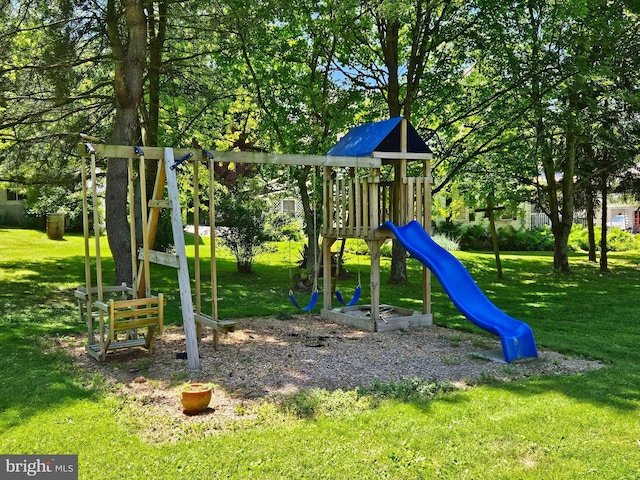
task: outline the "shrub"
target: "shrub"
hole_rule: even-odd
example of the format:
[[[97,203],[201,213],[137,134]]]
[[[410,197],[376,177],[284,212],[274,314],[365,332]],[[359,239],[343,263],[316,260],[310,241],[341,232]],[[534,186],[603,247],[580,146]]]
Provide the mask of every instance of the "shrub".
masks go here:
[[[454,239],[445,234],[437,234],[432,237],[435,242],[444,249],[448,251],[456,251],[460,249],[459,243]]]
[[[491,242],[489,230],[484,224],[468,225],[461,233],[461,236],[459,237],[460,245],[463,250],[469,249],[480,250],[491,249]]]
[[[640,235],[636,235],[619,229],[614,227],[609,229],[607,233],[607,248],[611,251],[623,252],[628,251],[640,250]],[[587,251],[589,246],[588,243],[588,229],[580,225],[573,225],[569,238],[569,248],[574,251]],[[595,234],[596,250],[600,251],[601,233],[601,227],[597,226],[595,229]]]
[[[274,231],[268,225],[268,210],[266,200],[257,195],[255,188],[248,188],[250,185],[244,185],[245,188],[231,189],[220,188],[220,192],[217,200],[216,211],[218,218],[217,222],[221,227],[217,231],[219,237],[224,245],[230,249],[236,258],[238,273],[251,273],[253,260],[258,253],[263,250],[266,243],[275,239]]]
[[[626,231],[621,230],[617,228],[612,228],[608,230],[607,243],[607,248],[611,251],[624,252],[622,251],[640,250],[640,240],[639,236]]]

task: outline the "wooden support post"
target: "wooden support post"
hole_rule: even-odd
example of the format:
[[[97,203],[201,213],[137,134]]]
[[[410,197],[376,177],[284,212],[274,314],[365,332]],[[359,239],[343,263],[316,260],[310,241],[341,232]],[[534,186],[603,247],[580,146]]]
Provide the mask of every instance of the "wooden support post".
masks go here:
[[[399,201],[398,210],[397,208],[398,216],[396,220],[396,224],[405,225],[408,220],[407,215],[409,206],[407,204],[407,187],[404,180],[407,178],[407,159],[401,159],[397,171],[399,177],[395,179],[398,187],[397,198]],[[408,122],[406,118],[403,118],[401,122],[400,149],[401,153],[407,153],[408,143]]]
[[[133,159],[131,157],[128,162],[128,183],[129,205],[130,238],[131,259],[132,269],[132,284],[134,287],[137,283],[137,276],[144,272],[138,272],[137,265],[137,251],[135,211],[135,188]],[[142,154],[140,158],[144,158]],[[143,223],[143,229],[145,228]]]
[[[371,317],[375,326],[380,318],[380,250],[384,240],[370,239],[366,241],[370,251],[371,266],[370,281],[371,313]]]
[[[150,277],[150,271],[149,254],[150,244],[148,224],[148,210],[147,201],[146,178],[146,165],[144,155],[141,155],[139,161],[140,198],[141,210],[142,232],[143,242],[142,247],[144,255],[143,264],[143,274],[146,280],[145,284],[144,295],[145,299],[151,297]],[[132,252],[135,257],[135,250]]]
[[[164,190],[166,179],[164,160],[159,160],[154,187],[151,200],[148,206],[153,206],[146,226],[147,230],[149,246],[152,246],[155,240],[160,215],[160,211],[163,207],[161,201],[164,195]],[[139,273],[145,270],[143,260],[141,260],[138,267],[138,276],[135,288],[138,297],[144,296],[146,290],[146,279]]]
[[[323,308],[329,311],[332,307],[332,283],[331,248],[336,239],[335,238],[323,237],[322,240],[322,250],[323,272]]]
[[[190,369],[197,370],[200,368],[200,364],[191,291],[183,228],[176,176],[176,170],[171,168],[174,163],[174,156],[172,148],[164,148],[164,160],[169,199],[172,205],[171,213],[172,227],[175,248],[179,262],[178,277],[179,281],[182,312],[186,343],[188,362]]]
[[[91,345],[95,344],[95,338],[92,311],[93,313],[92,302],[92,281],[90,255],[90,236],[88,199],[87,182],[87,170],[86,159],[82,156],[81,172],[82,176],[83,200],[83,226],[84,240],[85,262],[85,281],[87,296],[85,303],[81,308],[85,308],[86,320],[88,331],[88,343]]]
[[[95,153],[92,153],[91,158],[91,172],[92,194],[93,218],[94,235],[95,245],[96,264],[97,296],[99,301],[103,301],[102,265],[100,250],[100,228],[98,204],[98,193],[96,169],[96,158]]]
[[[431,211],[432,207],[431,202],[431,168],[429,159],[425,159],[423,166],[423,175],[425,179],[424,191],[423,224],[425,231],[431,234]],[[432,314],[431,297],[431,271],[427,268],[423,266],[423,273],[422,277],[423,287],[423,313],[428,314]]]
[[[200,259],[200,247],[199,249],[200,237],[199,228],[200,222],[199,183],[199,161],[195,159],[193,166],[193,204],[194,211],[193,215],[194,231],[194,264],[195,286],[195,314],[202,314],[201,276]],[[196,323],[196,336],[198,341],[202,338],[202,324]]]
[[[208,162],[209,178],[209,214],[210,236],[210,266],[211,286],[212,308],[212,319],[217,322],[219,320],[217,292],[217,276],[216,253],[216,233],[215,210],[215,179],[214,162],[213,158],[209,158]],[[214,349],[218,350],[218,344],[219,334],[217,329],[213,329]]]

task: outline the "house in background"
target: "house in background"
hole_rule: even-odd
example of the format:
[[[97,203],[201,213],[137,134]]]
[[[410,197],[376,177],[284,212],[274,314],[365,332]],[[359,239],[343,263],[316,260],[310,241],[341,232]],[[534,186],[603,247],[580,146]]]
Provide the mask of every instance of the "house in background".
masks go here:
[[[0,188],[0,224],[11,225],[23,225],[26,223],[25,212],[25,196],[12,189],[4,188]]]
[[[606,221],[608,226],[612,226],[635,233],[640,233],[640,207],[636,204],[612,203],[608,205]]]

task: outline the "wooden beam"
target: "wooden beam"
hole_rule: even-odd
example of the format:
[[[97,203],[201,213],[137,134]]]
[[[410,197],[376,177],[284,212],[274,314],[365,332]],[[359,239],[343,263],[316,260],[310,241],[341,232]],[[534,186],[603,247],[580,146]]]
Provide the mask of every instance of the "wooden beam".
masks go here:
[[[175,250],[178,254],[179,265],[178,274],[183,321],[183,329],[184,327],[189,369],[193,370],[199,370],[200,366],[200,362],[198,350],[197,337],[192,298],[189,272],[187,260],[185,253],[184,229],[183,228],[176,176],[176,171],[170,168],[174,163],[174,157],[172,148],[165,148],[165,167],[166,179],[168,190],[168,197],[172,204],[171,212],[172,228],[174,240]]]
[[[429,160],[433,158],[433,154],[431,153],[394,152],[387,152],[376,151],[372,152],[373,159],[376,158],[390,160]]]
[[[228,152],[210,151],[214,162],[233,163],[245,163],[287,165],[300,165],[338,167],[373,168],[381,167],[381,159],[373,157],[356,157],[338,156],[279,154],[259,152]],[[139,158],[132,146],[108,145],[93,145],[97,156],[105,158]],[[204,161],[203,150],[191,149],[174,149],[174,158],[180,159],[186,155],[192,154],[190,161]],[[164,160],[164,150],[159,147],[144,147],[144,158]],[[86,150],[85,144],[78,144],[78,154],[82,157],[90,156]]]

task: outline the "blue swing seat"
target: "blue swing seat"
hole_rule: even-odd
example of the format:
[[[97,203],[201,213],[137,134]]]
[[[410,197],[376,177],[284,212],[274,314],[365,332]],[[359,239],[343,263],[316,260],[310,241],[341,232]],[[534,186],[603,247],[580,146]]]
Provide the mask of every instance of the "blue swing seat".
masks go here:
[[[313,293],[309,303],[307,306],[303,307],[299,305],[292,290],[289,290],[289,297],[293,305],[297,308],[304,311],[309,311],[314,308],[317,302],[319,294],[318,290],[315,290]]]
[[[337,297],[338,302],[345,306],[351,306],[355,305],[358,301],[360,297],[361,293],[361,287],[362,286],[358,285],[355,290],[352,298],[348,303],[344,301],[344,300],[340,291],[338,290],[335,291],[336,299]]]

